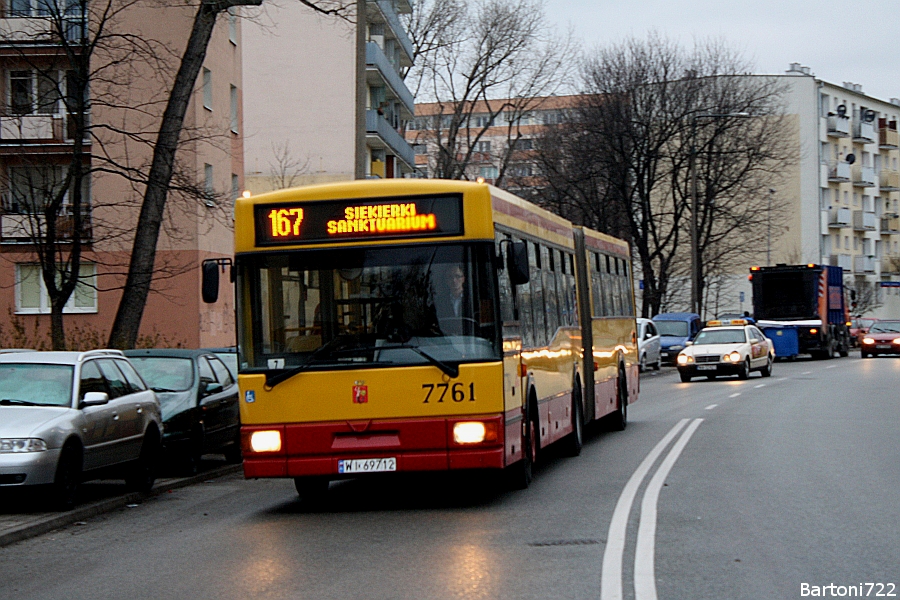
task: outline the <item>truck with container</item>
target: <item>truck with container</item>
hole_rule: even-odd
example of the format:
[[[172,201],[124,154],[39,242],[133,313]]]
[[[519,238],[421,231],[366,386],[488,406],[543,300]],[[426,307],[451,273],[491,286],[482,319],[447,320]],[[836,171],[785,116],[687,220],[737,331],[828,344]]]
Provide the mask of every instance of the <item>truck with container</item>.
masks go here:
[[[850,321],[844,290],[842,267],[813,264],[803,265],[753,266],[750,271],[750,279],[752,284],[754,317],[758,325],[775,345],[776,357],[793,359],[799,354],[808,354],[815,358],[831,358],[837,354],[843,357],[847,357],[851,343],[849,332]]]

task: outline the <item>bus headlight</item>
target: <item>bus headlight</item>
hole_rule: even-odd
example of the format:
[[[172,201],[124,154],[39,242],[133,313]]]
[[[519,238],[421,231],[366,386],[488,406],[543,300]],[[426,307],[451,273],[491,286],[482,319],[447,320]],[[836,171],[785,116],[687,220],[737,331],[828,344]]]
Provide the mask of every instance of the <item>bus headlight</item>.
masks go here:
[[[252,451],[257,453],[274,452],[280,452],[282,447],[281,431],[273,430],[253,431],[250,436],[250,447]]]
[[[453,432],[454,441],[459,444],[473,444],[482,443],[486,437],[487,429],[484,423],[480,422],[459,422],[454,425]]]

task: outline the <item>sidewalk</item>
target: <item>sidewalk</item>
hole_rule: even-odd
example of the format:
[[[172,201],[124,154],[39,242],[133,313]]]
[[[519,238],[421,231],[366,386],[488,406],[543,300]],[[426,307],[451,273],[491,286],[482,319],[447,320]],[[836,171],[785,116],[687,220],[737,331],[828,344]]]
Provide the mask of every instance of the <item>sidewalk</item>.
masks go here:
[[[119,493],[125,489],[121,482],[87,482],[82,485],[83,501],[71,511],[55,512],[37,510],[32,512],[7,512],[7,507],[0,511],[0,548],[110,511],[132,504],[140,503],[149,498],[179,488],[242,471],[241,464],[214,465],[214,467],[191,477],[158,479],[149,495],[137,493]]]

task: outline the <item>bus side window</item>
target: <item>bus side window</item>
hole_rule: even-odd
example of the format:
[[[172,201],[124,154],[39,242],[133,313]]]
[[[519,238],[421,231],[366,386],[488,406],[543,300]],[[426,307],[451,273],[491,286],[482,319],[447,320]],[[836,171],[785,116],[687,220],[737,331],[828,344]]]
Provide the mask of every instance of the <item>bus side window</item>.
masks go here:
[[[536,243],[532,245],[534,253],[529,256],[529,261],[531,268],[530,286],[532,298],[532,310],[534,326],[534,333],[533,342],[534,346],[542,346],[546,344],[546,337],[545,314],[543,292],[543,283],[541,266],[542,262],[541,249],[540,245]]]
[[[503,329],[502,336],[507,337],[521,335],[519,317],[516,313],[517,290],[511,284],[508,271],[505,267],[504,258],[504,251],[508,251],[509,245],[500,242],[511,241],[511,236],[495,231],[495,253],[500,262],[496,270],[498,277],[498,288],[501,319]]]

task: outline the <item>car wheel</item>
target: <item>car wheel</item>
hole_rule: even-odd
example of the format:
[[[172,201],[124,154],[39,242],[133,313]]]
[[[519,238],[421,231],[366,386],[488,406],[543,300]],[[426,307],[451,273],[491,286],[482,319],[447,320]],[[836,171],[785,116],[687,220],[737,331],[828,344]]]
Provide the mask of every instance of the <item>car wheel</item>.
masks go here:
[[[64,447],[59,459],[52,487],[51,504],[57,510],[71,510],[75,505],[82,472],[82,456],[80,448],[71,444]]]
[[[773,360],[770,354],[766,365],[761,371],[762,377],[770,377],[772,373],[773,364]]]
[[[742,380],[749,380],[750,366],[749,356],[743,363],[738,373],[738,378]]]
[[[131,467],[125,479],[125,484],[129,491],[134,491],[146,494],[150,492],[156,479],[160,451],[159,434],[152,430],[147,432],[141,448],[140,456]]]
[[[203,450],[202,433],[194,433],[189,443],[185,454],[182,459],[182,470],[184,475],[189,476],[195,475],[199,473],[201,469]]]
[[[617,381],[617,386],[618,406],[616,411],[610,415],[610,425],[612,430],[617,431],[625,430],[627,426],[627,411],[628,397],[627,382],[624,371],[620,369]]]
[[[866,359],[867,357],[868,359],[870,355],[868,352],[862,351],[861,354],[861,358]]]
[[[639,372],[644,373],[647,369],[646,358],[646,354],[642,353],[640,358],[639,365]]]
[[[242,462],[241,435],[239,430],[233,443],[226,447],[223,452],[226,462],[230,464],[238,464]]]
[[[681,382],[686,383],[690,382],[691,380],[691,375],[687,373],[683,372],[679,373],[681,381]]]
[[[658,359],[654,365],[653,368],[654,370],[659,371],[661,368],[661,359]]]

